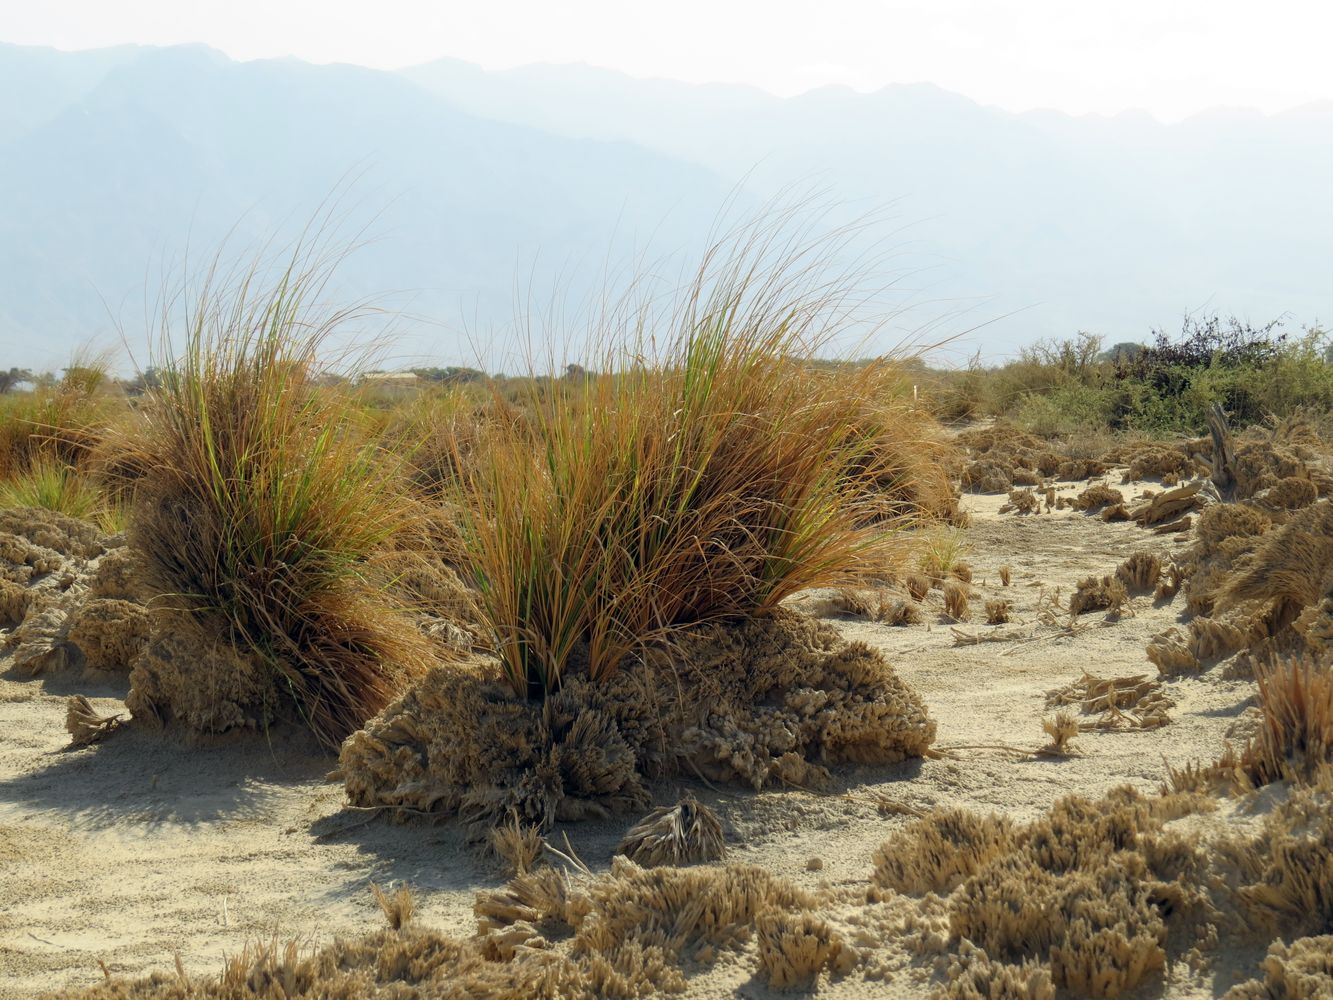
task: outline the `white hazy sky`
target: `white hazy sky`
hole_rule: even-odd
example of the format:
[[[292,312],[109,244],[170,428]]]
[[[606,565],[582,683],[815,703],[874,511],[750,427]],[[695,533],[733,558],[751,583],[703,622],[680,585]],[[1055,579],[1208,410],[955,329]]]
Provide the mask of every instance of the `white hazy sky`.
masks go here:
[[[240,59],[293,55],[314,62],[342,61],[389,69],[449,55],[495,69],[537,62],[582,62],[644,76],[751,83],[784,95],[827,84],[846,84],[865,91],[893,82],[926,81],[1014,111],[1046,106],[1076,113],[1142,108],[1170,120],[1216,105],[1256,107],[1270,112],[1317,100],[1333,100],[1333,4],[1322,0],[771,0],[469,0],[40,0],[0,0],[0,40],[81,49],[127,42],[158,44],[204,42]]]

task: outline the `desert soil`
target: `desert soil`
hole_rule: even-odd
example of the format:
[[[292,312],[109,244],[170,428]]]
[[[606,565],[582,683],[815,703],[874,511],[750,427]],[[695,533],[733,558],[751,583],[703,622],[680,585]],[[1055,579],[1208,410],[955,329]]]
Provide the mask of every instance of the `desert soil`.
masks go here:
[[[31,680],[0,672],[0,998],[26,997],[119,974],[172,969],[177,957],[191,973],[207,974],[258,937],[297,937],[313,944],[380,925],[369,884],[409,883],[422,921],[465,936],[473,930],[473,893],[503,883],[503,873],[468,847],[454,825],[399,825],[345,808],[341,785],[325,778],[335,762],[297,734],[282,732],[186,746],[173,736],[131,728],[92,748],[66,750],[65,697],[82,692],[102,711],[123,709],[124,679],[67,675]],[[1058,760],[1011,751],[1042,746],[1047,692],[1075,681],[1086,671],[1102,677],[1156,673],[1143,652],[1149,637],[1179,620],[1184,598],[1162,606],[1141,595],[1118,620],[1099,612],[1081,617],[1076,635],[1042,623],[1040,611],[1056,590],[1066,599],[1080,578],[1108,573],[1137,548],[1169,554],[1189,541],[1067,510],[1026,516],[999,513],[1002,496],[965,497],[972,519],[966,557],[975,571],[971,621],[958,626],[944,616],[938,590],[929,595],[925,622],[903,628],[837,616],[829,594],[809,593],[796,600],[807,612],[833,618],[847,636],[878,646],[928,703],[945,756],[891,768],[841,770],[835,792],[715,790],[693,783],[657,786],[656,800],[669,804],[685,786],[723,815],[731,841],[729,860],[757,864],[807,886],[866,884],[875,847],[913,811],[951,803],[1028,819],[1065,794],[1097,795],[1122,783],[1155,790],[1171,765],[1215,757],[1226,738],[1244,737],[1255,685],[1211,673],[1167,684],[1173,722],[1162,729],[1082,733],[1074,744],[1081,755]],[[751,957],[737,955],[693,979],[691,996],[765,996]],[[593,870],[604,870],[632,817],[557,830]],[[926,988],[906,970],[886,984],[853,976],[824,986],[828,995],[920,996]],[[1216,996],[1239,968],[1212,979],[1175,974],[1150,996]],[[1015,605],[1011,624],[987,627],[981,605],[992,596],[1008,596]],[[960,646],[954,627],[970,635],[1003,635],[1005,640]],[[1011,586],[1001,587],[1000,566],[1013,567]],[[1221,822],[1246,823],[1252,818],[1220,815]]]

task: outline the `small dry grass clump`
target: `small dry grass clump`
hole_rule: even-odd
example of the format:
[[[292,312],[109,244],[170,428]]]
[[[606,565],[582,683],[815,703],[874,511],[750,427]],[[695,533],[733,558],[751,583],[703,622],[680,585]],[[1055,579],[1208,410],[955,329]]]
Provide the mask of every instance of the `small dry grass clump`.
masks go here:
[[[904,580],[904,585],[913,601],[919,603],[923,601],[932,588],[932,583],[930,577],[923,573],[918,572],[908,574]]]
[[[124,718],[121,714],[102,715],[95,710],[87,698],[82,695],[76,695],[69,698],[67,703],[66,728],[71,736],[70,747],[82,747],[101,741],[124,725]]]
[[[644,867],[653,867],[661,865],[687,865],[719,860],[725,856],[726,850],[721,823],[715,812],[692,797],[686,797],[674,806],[656,809],[632,827],[622,839],[615,852]]]
[[[940,587],[951,578],[962,579],[961,573],[970,578],[970,568],[961,560],[968,549],[964,532],[954,529],[942,529],[931,532],[925,539],[918,559],[919,569],[928,579],[931,586]]]
[[[885,624],[896,627],[903,627],[920,624],[923,620],[923,616],[920,606],[917,602],[897,597],[891,597],[883,602],[878,610],[877,619]]]
[[[844,589],[837,594],[837,607],[850,614],[898,627],[919,624],[923,619],[920,607],[916,599],[910,599],[892,591],[880,590]],[[922,599],[930,588],[928,579],[921,593]]]
[[[1292,659],[1257,672],[1263,718],[1259,733],[1247,746],[1241,756],[1239,768],[1256,787],[1280,780],[1311,781],[1316,773],[1333,763],[1333,668],[1319,665],[1308,659]]]
[[[1063,688],[1047,692],[1047,707],[1077,705],[1082,714],[1100,716],[1095,721],[1079,724],[1079,729],[1114,730],[1126,728],[1149,729],[1157,728],[1170,722],[1169,711],[1176,704],[1164,694],[1162,682],[1144,675],[1110,678],[1102,678],[1086,673],[1079,680]]]
[[[1011,567],[1008,564],[1000,567],[998,572],[1003,587],[1009,587],[1011,583],[1012,571]]]
[[[1090,513],[1096,512],[1111,505],[1119,505],[1124,503],[1124,497],[1121,492],[1103,483],[1099,483],[1088,487],[1079,493],[1073,500],[1074,509]]]
[[[1271,944],[1262,963],[1263,978],[1237,985],[1225,994],[1223,1000],[1324,1000],[1333,994],[1333,935],[1298,938],[1289,946],[1280,940]]]
[[[950,580],[944,584],[943,593],[945,614],[956,621],[967,621],[970,611],[970,588],[962,582]]]
[[[1060,479],[1068,481],[1086,480],[1105,475],[1109,468],[1106,464],[1100,461],[1088,458],[1071,458],[1060,463],[1055,474]]]
[[[395,931],[401,930],[413,921],[415,914],[415,901],[408,886],[403,884],[392,894],[387,893],[377,884],[372,882],[370,886],[373,898],[383,914],[390,928]]]
[[[762,915],[757,924],[759,972],[766,976],[771,987],[779,990],[812,989],[818,976],[826,969],[836,969],[845,953],[845,946],[840,936],[823,918],[809,912],[787,913],[780,911],[771,911]]]
[[[1020,515],[1026,515],[1036,513],[1040,510],[1040,502],[1035,492],[1031,489],[1014,489],[1009,492],[1008,501],[1000,508],[999,513],[1005,513],[1014,512]]]
[[[968,492],[988,494],[1009,492],[1014,486],[1014,470],[1012,464],[994,459],[987,458],[972,461],[964,469],[961,479],[962,488]]]
[[[940,808],[909,824],[886,840],[875,852],[870,897],[872,901],[884,898],[883,889],[920,896],[928,892],[948,893],[985,866],[1013,850],[1015,833],[1011,822],[1003,816],[978,814],[957,808]]]
[[[190,312],[183,345],[174,345],[164,318],[161,365],[173,372],[145,406],[141,442],[145,473],[136,481],[129,529],[150,586],[174,620],[163,627],[168,639],[180,631],[236,647],[234,656],[221,655],[211,664],[221,671],[240,659],[254,664],[253,675],[238,685],[194,670],[189,681],[168,678],[173,662],[158,656],[154,676],[135,674],[134,713],[216,726],[225,721],[272,717],[268,706],[239,705],[212,711],[205,704],[212,688],[286,706],[332,747],[392,699],[406,679],[422,673],[435,654],[427,640],[366,575],[366,558],[405,524],[410,515],[394,471],[383,463],[383,451],[360,437],[347,395],[320,390],[321,348],[350,317],[321,311],[315,302],[329,274],[317,254],[300,248],[290,266],[263,290],[258,269],[244,273],[228,288],[209,279]]]
[[[1145,551],[1137,551],[1120,564],[1116,571],[1115,577],[1132,593],[1145,593],[1154,591],[1162,574],[1162,564],[1159,556]]]
[[[491,851],[503,861],[514,875],[522,875],[534,870],[546,849],[546,843],[539,828],[513,823],[498,826],[490,831],[489,838]]]
[[[986,600],[985,609],[987,624],[992,626],[1004,624],[1010,621],[1012,610],[1012,602],[1004,597]]]
[[[1155,478],[1165,481],[1169,478],[1178,481],[1191,477],[1197,470],[1197,465],[1184,448],[1176,446],[1158,445],[1147,445],[1134,453],[1130,459],[1125,477],[1126,482]]]
[[[1054,756],[1068,756],[1072,750],[1071,743],[1080,731],[1080,724],[1073,714],[1066,711],[1060,711],[1052,718],[1042,720],[1042,728],[1051,741],[1039,752]]]
[[[1124,584],[1118,577],[1104,576],[1100,578],[1090,576],[1079,582],[1074,593],[1070,596],[1069,603],[1070,614],[1076,616],[1104,609],[1113,614],[1118,614],[1128,604],[1129,595]]]

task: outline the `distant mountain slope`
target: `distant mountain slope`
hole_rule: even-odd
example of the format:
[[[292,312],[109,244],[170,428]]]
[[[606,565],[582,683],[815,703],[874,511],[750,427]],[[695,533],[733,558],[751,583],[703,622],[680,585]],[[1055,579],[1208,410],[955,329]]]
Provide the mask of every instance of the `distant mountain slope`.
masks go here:
[[[708,171],[625,142],[577,140],[473,117],[395,75],[347,66],[314,66],[290,60],[238,64],[204,48],[143,50],[44,122],[0,144],[0,330],[12,364],[39,364],[110,328],[107,309],[124,321],[130,339],[143,327],[145,286],[150,299],[159,291],[163,268],[177,264],[188,245],[199,263],[235,224],[232,246],[248,250],[276,231],[291,234],[334,190],[342,190],[343,232],[353,236],[365,225],[373,241],[345,264],[347,297],[402,292],[389,300],[452,327],[404,323],[400,352],[467,360],[471,349],[458,335],[460,315],[483,325],[510,317],[516,288],[531,281],[539,297],[556,282],[575,298],[597,285],[604,262],[628,256],[650,232],[661,249],[696,242],[730,189]]]
[[[1089,329],[1126,341],[1201,307],[1265,320],[1286,311],[1299,323],[1333,317],[1327,233],[1333,230],[1333,104],[1272,116],[1221,110],[1168,126],[1141,114],[1076,118],[1050,112],[1013,115],[927,85],[893,86],[868,95],[830,87],[785,100],[748,87],[637,80],[605,69],[541,66],[492,74],[451,60],[393,73],[284,60],[238,63],[204,47],[126,48],[74,53],[0,45],[0,340],[4,365],[51,366],[82,341],[107,336],[119,319],[131,341],[142,333],[145,305],[188,246],[197,264],[231,230],[238,250],[292,231],[337,189],[347,234],[368,226],[374,241],[347,263],[343,294],[396,293],[387,301],[434,322],[403,319],[400,353],[457,363],[474,360],[461,328],[464,318],[483,343],[489,327],[513,316],[515,296],[530,285],[539,311],[557,286],[575,301],[602,285],[605,268],[700,246],[730,195],[743,212],[792,184],[818,186],[845,204],[840,219],[889,205],[879,236],[901,244],[902,288],[923,303],[904,324],[954,314],[938,333],[995,320],[958,348],[995,356],[1034,338]]]
[[[978,338],[982,346],[1011,347],[1015,341],[1089,327],[1121,339],[1144,336],[1152,324],[1172,325],[1185,310],[1209,308],[1266,319],[1287,311],[1300,321],[1333,318],[1333,285],[1325,277],[1333,260],[1326,237],[1333,223],[1333,104],[1314,105],[1274,116],[1222,109],[1167,126],[1144,114],[1074,117],[1054,112],[1014,115],[926,85],[894,85],[867,95],[832,86],[783,100],[741,87],[700,87],[573,66],[539,66],[489,74],[446,59],[403,71],[423,86],[476,113],[579,135],[629,138],[665,153],[689,159],[765,194],[800,179],[816,179],[857,207],[889,203],[923,262],[936,264],[928,278],[938,298],[989,299],[973,313],[977,320],[1025,309]]]

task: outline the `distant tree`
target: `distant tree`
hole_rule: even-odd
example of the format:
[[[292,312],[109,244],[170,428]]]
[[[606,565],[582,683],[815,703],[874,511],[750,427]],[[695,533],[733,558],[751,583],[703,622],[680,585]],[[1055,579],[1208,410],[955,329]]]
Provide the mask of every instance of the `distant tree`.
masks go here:
[[[151,366],[136,374],[132,379],[123,383],[124,390],[128,395],[138,396],[150,391],[154,391],[163,387],[165,372],[159,368]]]
[[[7,371],[0,370],[0,394],[8,393],[22,383],[35,381],[31,371],[27,369],[12,368]]]
[[[415,368],[410,371],[424,381],[442,385],[460,384],[471,383],[484,380],[486,376],[484,372],[471,368],[458,366]]]
[[[1137,342],[1119,342],[1102,353],[1099,360],[1115,363],[1123,361],[1128,361],[1138,356],[1147,349],[1145,345]]]

